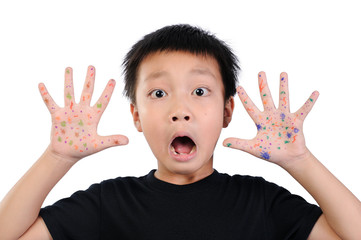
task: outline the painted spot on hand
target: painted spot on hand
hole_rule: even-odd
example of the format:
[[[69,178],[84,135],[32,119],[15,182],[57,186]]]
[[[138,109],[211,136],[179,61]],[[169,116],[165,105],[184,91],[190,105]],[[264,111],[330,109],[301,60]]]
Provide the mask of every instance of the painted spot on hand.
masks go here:
[[[261,153],[261,157],[267,160],[271,159],[270,158],[270,156],[268,152],[262,151]]]
[[[284,113],[281,113],[280,116],[282,121],[284,121],[285,117],[286,117]]]

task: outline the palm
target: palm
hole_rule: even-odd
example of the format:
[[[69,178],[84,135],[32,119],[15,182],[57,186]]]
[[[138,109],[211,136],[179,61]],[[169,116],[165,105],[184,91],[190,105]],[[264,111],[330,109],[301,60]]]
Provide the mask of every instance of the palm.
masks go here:
[[[307,152],[303,131],[303,123],[305,118],[310,111],[318,96],[318,92],[314,92],[304,105],[296,113],[290,113],[288,85],[288,80],[286,72],[281,74],[279,102],[279,106],[276,110],[266,79],[265,75],[262,71],[259,75],[259,83],[261,96],[264,108],[262,113],[249,98],[243,88],[238,88],[238,94],[244,106],[256,125],[258,131],[256,137],[250,140],[245,140],[234,138],[225,139],[224,144],[227,146],[245,151],[268,161],[280,164],[303,155]]]
[[[102,95],[94,106],[90,106],[91,99],[94,85],[95,75],[95,67],[89,66],[87,76],[81,98],[79,103],[75,103],[72,76],[72,70],[69,68],[66,69],[65,78],[65,89],[64,93],[65,107],[61,108],[54,102],[43,84],[39,84],[39,89],[46,105],[51,113],[52,119],[51,147],[54,152],[62,156],[74,159],[79,159],[112,146],[126,144],[128,140],[125,136],[118,135],[114,136],[102,137],[97,134],[97,127],[100,119],[111,97],[115,84],[114,80],[109,81]]]

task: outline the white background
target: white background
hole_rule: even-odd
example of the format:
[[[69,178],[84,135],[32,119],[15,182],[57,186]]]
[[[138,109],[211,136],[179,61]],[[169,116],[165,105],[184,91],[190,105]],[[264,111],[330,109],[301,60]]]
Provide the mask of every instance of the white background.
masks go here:
[[[99,130],[100,135],[123,134],[130,138],[129,145],[106,150],[82,160],[73,167],[51,192],[43,205],[48,205],[81,189],[85,189],[93,183],[119,176],[142,176],[158,166],[142,134],[133,127],[128,101],[122,95],[123,81],[121,64],[124,56],[133,44],[146,34],[167,25],[181,23],[196,25],[210,31],[228,43],[239,57],[242,69],[240,83],[258,106],[262,108],[257,85],[257,73],[265,70],[277,106],[279,75],[283,70],[289,74],[291,110],[296,111],[306,100],[313,90],[318,90],[321,94],[313,110],[306,120],[304,128],[308,147],[357,197],[361,199],[361,159],[360,138],[361,134],[360,117],[361,17],[359,4],[355,1],[226,1],[187,1],[92,1],[1,1],[0,6],[0,193],[0,200],[45,150],[49,142],[51,121],[48,111],[43,103],[37,88],[38,82],[44,82],[54,99],[59,105],[63,105],[63,85],[64,69],[70,65],[74,71],[75,96],[79,98],[88,65],[93,65],[97,68],[94,101],[99,97],[107,81],[113,77],[118,82],[111,102],[100,123]],[[239,151],[222,147],[221,142],[227,137],[252,138],[256,132],[256,128],[237,98],[233,122],[221,135],[215,154],[215,168],[221,172],[261,176],[284,187],[314,203],[314,201],[302,187],[281,168]]]

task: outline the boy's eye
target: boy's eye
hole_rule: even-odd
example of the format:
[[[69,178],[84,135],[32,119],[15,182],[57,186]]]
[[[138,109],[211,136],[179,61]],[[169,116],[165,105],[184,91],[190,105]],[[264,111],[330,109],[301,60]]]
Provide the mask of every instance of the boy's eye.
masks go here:
[[[158,89],[153,91],[150,93],[150,94],[152,98],[161,98],[167,95],[166,94],[163,90]]]
[[[194,94],[198,96],[203,96],[208,95],[209,91],[205,88],[198,88],[194,90],[193,93]]]

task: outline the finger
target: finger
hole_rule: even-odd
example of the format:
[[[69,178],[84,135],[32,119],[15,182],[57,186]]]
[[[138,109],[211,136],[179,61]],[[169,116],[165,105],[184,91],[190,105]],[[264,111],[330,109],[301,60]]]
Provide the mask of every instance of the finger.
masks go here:
[[[264,72],[260,72],[258,75],[259,88],[264,109],[266,111],[274,110],[275,108],[275,107],[267,81],[266,76]]]
[[[280,81],[279,100],[279,110],[282,110],[282,112],[287,111],[285,112],[290,112],[289,92],[288,83],[288,77],[287,73],[284,72],[280,74]]]
[[[41,82],[38,86],[39,90],[44,102],[46,105],[51,114],[52,114],[58,110],[59,108],[57,104],[54,101],[48,92],[44,84],[42,83]]]
[[[251,140],[247,140],[235,138],[228,138],[224,140],[223,145],[223,146],[231,148],[240,150],[246,152],[255,156],[263,159],[268,160],[270,159],[270,152],[262,149],[261,147],[260,149],[260,144],[256,144]]]
[[[95,108],[99,114],[102,114],[107,106],[109,102],[111,97],[116,83],[115,80],[111,79],[107,84],[101,96],[96,103],[93,108]]]
[[[313,107],[319,96],[319,92],[318,91],[314,91],[309,98],[301,108],[295,113],[298,118],[303,121],[305,121],[304,120]]]
[[[248,96],[245,90],[240,86],[237,88],[237,92],[240,99],[243,105],[247,112],[254,122],[258,121],[257,120],[257,117],[260,113],[260,111],[250,98]]]
[[[74,97],[73,78],[73,72],[72,68],[69,67],[65,69],[65,73],[64,90],[64,98],[65,106],[71,106],[71,109],[74,102]]]
[[[83,89],[80,102],[81,105],[90,105],[92,94],[93,94],[95,77],[95,67],[91,66],[89,66],[87,70],[87,74]]]
[[[249,143],[248,145],[249,140],[247,140],[236,138],[228,138],[223,141],[223,146],[227,147],[244,151],[248,152],[249,148]]]
[[[100,142],[99,146],[93,146],[96,148],[101,148],[101,150],[112,147],[117,146],[127,145],[129,141],[129,140],[126,136],[122,135],[113,135],[109,136],[101,136],[100,138]]]

